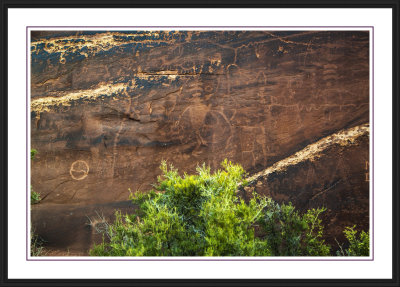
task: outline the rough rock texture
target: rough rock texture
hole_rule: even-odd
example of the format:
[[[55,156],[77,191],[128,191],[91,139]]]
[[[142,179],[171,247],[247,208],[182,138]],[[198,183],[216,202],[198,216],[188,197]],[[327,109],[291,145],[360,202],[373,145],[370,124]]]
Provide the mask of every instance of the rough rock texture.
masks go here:
[[[93,241],[102,240],[88,220],[103,215],[110,221],[116,208],[126,212],[135,207],[126,202],[130,190],[149,190],[157,177],[161,160],[165,159],[183,172],[194,172],[196,165],[204,162],[216,170],[225,158],[242,165],[251,174],[249,187],[280,202],[290,201],[300,210],[323,206],[328,209],[324,216],[329,242],[335,244],[334,239],[342,240],[342,227],[355,224],[361,229],[368,229],[369,215],[369,125],[369,33],[357,31],[122,31],[118,32],[96,31],[34,31],[31,35],[31,147],[38,150],[31,171],[31,183],[34,190],[41,193],[42,202],[32,207],[32,223],[38,234],[46,240],[50,255],[85,255]]]
[[[251,173],[260,171],[325,136],[345,128],[369,122],[369,32],[339,31],[188,31],[64,32],[32,32],[31,51],[31,143],[39,152],[32,166],[32,186],[42,194],[44,203],[67,203],[78,204],[101,203],[126,200],[130,190],[149,189],[159,173],[158,167],[162,159],[166,159],[182,171],[193,172],[197,163],[205,162],[215,169],[225,157],[241,165]]]
[[[369,199],[370,195],[369,184],[369,124],[364,124],[333,134],[307,146],[293,155],[278,162],[266,169],[247,178],[249,184],[245,187],[239,187],[239,195],[248,200],[254,191],[272,198],[279,203],[285,203],[292,202],[301,213],[311,208],[325,207],[327,209],[322,215],[323,222],[325,227],[325,238],[335,251],[338,247],[335,239],[342,243],[346,242],[343,233],[344,227],[356,225],[358,230],[369,230]],[[103,240],[97,229],[105,222],[113,222],[115,210],[119,210],[123,213],[131,213],[135,207],[128,201],[111,203],[87,205],[83,207],[79,205],[70,205],[44,204],[34,205],[32,209],[32,221],[35,227],[35,232],[45,239],[47,255],[53,256],[72,255],[80,256],[87,255],[90,248],[94,242],[99,243]]]
[[[241,190],[245,198],[249,198],[253,191],[268,196],[281,203],[291,202],[298,209],[303,212],[308,209],[324,207],[327,209],[322,215],[323,222],[325,227],[325,239],[332,245],[337,247],[335,238],[340,242],[345,242],[343,231],[346,226],[357,225],[357,230],[369,230],[370,191],[369,186],[369,125],[365,124],[345,130],[322,139],[308,146],[304,149],[264,170],[248,178],[249,185]]]
[[[115,211],[118,210],[123,214],[128,213],[132,213],[136,207],[129,201],[116,202],[103,204],[94,204],[81,206],[65,204],[61,205],[57,204],[44,204],[33,205],[31,209],[31,218],[34,234],[38,235],[45,249],[44,256],[86,256],[95,241],[98,245],[103,240],[101,230],[105,230],[106,224],[114,221],[115,217]]]

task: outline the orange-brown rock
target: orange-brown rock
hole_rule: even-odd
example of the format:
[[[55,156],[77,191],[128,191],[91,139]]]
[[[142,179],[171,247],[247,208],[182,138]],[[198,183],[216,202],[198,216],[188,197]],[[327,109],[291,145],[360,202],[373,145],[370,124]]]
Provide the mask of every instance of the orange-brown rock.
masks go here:
[[[107,224],[115,221],[115,213],[117,210],[124,214],[133,212],[136,207],[129,201],[116,202],[101,204],[78,205],[62,204],[41,204],[33,205],[31,209],[31,217],[33,233],[38,236],[40,244],[45,248],[41,255],[46,256],[87,256],[94,243],[100,244],[103,240],[103,236],[102,231],[107,230]],[[107,236],[104,236],[104,240],[108,240]]]
[[[356,229],[368,231],[370,218],[369,159],[369,125],[365,124],[339,132],[322,139],[289,157],[282,160],[270,167],[248,178],[249,185],[245,189],[241,188],[241,194],[248,199],[253,191],[271,198],[280,203],[291,203],[301,212],[305,212],[307,209],[325,207],[326,211],[322,215],[323,222],[325,229],[325,240],[338,249],[335,239],[342,243],[346,243],[343,232],[345,227],[357,225]]]
[[[32,165],[32,187],[42,194],[43,203],[78,204],[108,203],[127,199],[130,190],[149,189],[159,173],[160,160],[165,159],[174,164],[180,171],[193,172],[196,165],[204,162],[214,168],[225,158],[241,164],[251,173],[260,171],[287,157],[311,143],[345,128],[369,122],[369,32],[345,31],[126,31],[121,32],[77,31],[65,32],[32,32],[31,55],[31,146],[39,151]],[[330,175],[338,180],[337,186],[354,189],[353,184],[362,184],[340,169],[343,165],[328,165],[333,162],[328,160],[326,164],[307,167],[302,175],[297,169],[293,175],[298,179],[305,176],[309,170],[316,172],[311,181]],[[286,179],[278,178],[274,182],[290,181],[285,186],[296,188],[297,202],[304,208],[310,198],[302,190],[301,184],[286,173]],[[311,202],[323,203],[320,199],[330,192],[324,192]],[[320,183],[312,191],[323,190]],[[325,188],[329,188],[332,181],[327,180]]]
[[[311,144],[287,158],[279,161],[266,169],[247,178],[249,184],[245,187],[239,187],[238,194],[246,199],[251,197],[253,191],[272,198],[279,203],[293,203],[300,212],[305,212],[307,209],[325,207],[326,211],[322,215],[323,223],[325,228],[324,237],[332,247],[332,251],[339,250],[336,240],[341,243],[346,243],[343,233],[344,227],[357,225],[357,230],[369,230],[369,199],[370,195],[369,184],[369,125],[365,124],[344,130],[331,135]],[[119,209],[123,213],[131,213],[135,207],[128,201],[120,202],[100,204],[93,204],[84,206],[78,205],[39,204],[32,207],[32,220],[36,232],[44,240],[47,254],[51,256],[74,255],[86,255],[94,242],[101,243],[102,238],[98,231],[100,225],[114,221],[114,211]]]

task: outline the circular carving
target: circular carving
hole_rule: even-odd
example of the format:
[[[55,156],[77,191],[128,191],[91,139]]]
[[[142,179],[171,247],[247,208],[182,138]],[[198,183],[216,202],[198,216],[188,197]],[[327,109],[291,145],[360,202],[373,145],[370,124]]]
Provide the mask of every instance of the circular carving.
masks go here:
[[[87,176],[89,172],[89,166],[85,161],[81,160],[76,160],[78,161],[73,162],[70,169],[70,173],[71,177],[75,180],[82,180],[87,177]]]

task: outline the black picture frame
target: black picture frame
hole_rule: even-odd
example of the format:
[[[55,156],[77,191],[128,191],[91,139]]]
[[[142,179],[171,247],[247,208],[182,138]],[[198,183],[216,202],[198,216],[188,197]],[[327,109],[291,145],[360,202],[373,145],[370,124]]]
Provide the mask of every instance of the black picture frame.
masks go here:
[[[102,0],[57,0],[1,0],[1,46],[2,50],[1,57],[1,82],[2,92],[0,108],[1,120],[0,144],[1,148],[0,157],[1,171],[0,176],[1,190],[0,237],[1,241],[0,250],[0,286],[7,286],[400,286],[399,243],[399,210],[400,202],[398,193],[400,189],[399,182],[399,112],[400,108],[399,103],[399,25],[400,2],[396,0],[363,0],[335,1],[331,0],[323,1],[302,0],[270,1],[188,1],[176,0],[166,1],[154,0],[142,1],[116,0],[112,1]],[[13,8],[129,8],[135,8],[285,8],[392,8],[393,24],[393,93],[392,97],[393,103],[393,129],[392,133],[393,155],[392,163],[393,173],[392,193],[393,197],[393,224],[392,229],[393,233],[392,275],[391,279],[267,279],[175,279],[134,279],[130,280],[122,279],[111,280],[87,279],[83,280],[73,279],[25,279],[9,279],[7,262],[10,255],[8,247],[8,163],[12,155],[8,153],[8,133],[9,129],[8,114],[8,91],[7,74],[9,63],[7,58],[8,52],[8,9]]]

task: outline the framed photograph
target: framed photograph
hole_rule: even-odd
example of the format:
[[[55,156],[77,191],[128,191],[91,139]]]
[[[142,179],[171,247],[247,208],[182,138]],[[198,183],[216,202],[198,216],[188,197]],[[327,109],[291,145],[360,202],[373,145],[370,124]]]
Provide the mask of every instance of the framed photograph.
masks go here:
[[[108,285],[161,286],[250,286],[335,285],[396,286],[400,283],[398,271],[398,101],[398,1],[355,2],[351,8],[338,2],[282,4],[258,3],[205,6],[200,4],[104,2],[56,3],[2,1],[3,76],[2,173],[3,194],[2,235],[2,284]]]

